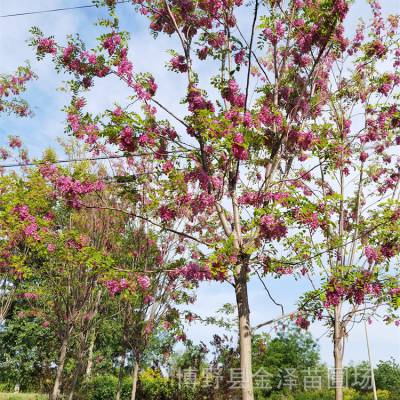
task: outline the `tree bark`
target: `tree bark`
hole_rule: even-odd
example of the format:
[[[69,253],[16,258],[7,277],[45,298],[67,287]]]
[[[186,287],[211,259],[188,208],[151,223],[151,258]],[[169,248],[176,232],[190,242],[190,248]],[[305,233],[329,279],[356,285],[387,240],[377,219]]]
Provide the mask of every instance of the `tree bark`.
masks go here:
[[[138,360],[137,362],[135,359],[132,372],[132,387],[131,396],[131,400],[135,400],[136,398],[136,394],[138,378],[139,366]]]
[[[118,382],[116,395],[115,399],[118,400],[122,399],[121,398],[122,381],[126,355],[124,350],[124,352],[121,355],[120,360],[121,358],[120,362],[118,378]]]
[[[239,341],[240,355],[242,400],[254,400],[254,396],[252,376],[252,351],[250,317],[250,312],[248,300],[247,283],[247,264],[245,263],[237,267],[237,272],[235,276],[235,291],[238,310],[239,328]]]
[[[335,306],[334,321],[334,333],[333,337],[334,351],[335,383],[335,400],[343,400],[343,354],[344,350],[343,343],[344,338],[343,331],[341,327],[341,305]]]
[[[88,352],[88,359],[85,374],[88,379],[91,375],[93,366],[93,358],[95,341],[96,337],[96,333],[94,331],[91,337]]]
[[[77,386],[78,379],[81,371],[81,366],[82,365],[78,364],[75,369],[72,384],[70,390],[69,397],[68,395],[68,400],[73,400],[76,386]]]
[[[68,336],[67,336],[62,340],[62,345],[60,351],[59,359],[57,367],[56,377],[51,395],[50,396],[50,400],[57,400],[59,396],[60,389],[65,362],[66,358],[68,343]]]

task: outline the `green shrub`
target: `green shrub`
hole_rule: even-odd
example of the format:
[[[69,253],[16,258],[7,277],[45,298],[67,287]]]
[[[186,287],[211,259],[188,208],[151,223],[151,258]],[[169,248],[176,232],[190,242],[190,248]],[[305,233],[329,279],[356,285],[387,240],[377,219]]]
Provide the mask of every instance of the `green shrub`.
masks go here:
[[[301,392],[295,395],[294,400],[334,400],[334,395],[333,391],[327,390],[323,390],[321,391],[317,391]]]
[[[294,397],[294,400],[334,400],[335,396],[333,390],[324,390],[320,391],[313,391],[297,393]],[[344,389],[344,400],[373,400],[373,393],[360,393],[353,389],[349,388],[350,389]],[[377,390],[378,400],[399,400],[395,394],[391,394],[389,391],[383,390]],[[281,397],[270,397],[269,400],[281,400]],[[290,399],[283,396],[282,400]]]
[[[110,375],[98,375],[83,384],[79,394],[78,395],[79,398],[87,400],[113,400],[116,392],[118,381],[117,377]]]
[[[136,398],[139,400],[198,400],[209,399],[212,395],[212,388],[209,392],[204,386],[198,385],[179,385],[178,381],[164,377],[158,372],[151,369],[147,369],[140,373]],[[80,400],[114,400],[119,378],[113,375],[99,375],[94,377],[83,385],[76,398]],[[291,393],[274,392],[269,397],[265,397],[262,393],[257,393],[256,400],[335,400],[334,391],[326,389],[319,391],[314,391]],[[361,393],[352,388],[348,388],[344,390],[344,400],[373,400],[372,392],[368,393]],[[122,382],[121,393],[121,400],[130,400],[132,380],[130,376],[125,376]],[[385,390],[378,390],[378,396],[379,400],[400,400],[397,395]],[[0,393],[0,400],[28,400],[28,398],[22,397],[11,398],[9,397],[3,398]],[[217,398],[225,399],[223,392],[217,394]],[[34,398],[29,398],[29,400],[34,400]]]
[[[272,393],[269,398],[269,400],[294,400],[294,398],[291,394],[273,393]]]
[[[0,393],[0,400],[45,400],[47,397],[45,395],[32,393]]]
[[[398,397],[390,392],[386,390],[377,390],[377,396],[379,400],[398,400]],[[372,392],[370,393],[359,393],[352,399],[350,400],[373,400],[373,394]]]
[[[174,400],[178,399],[191,400],[199,400],[203,398],[202,394],[200,392],[200,387],[196,385],[179,385],[177,381],[162,377],[158,372],[151,369],[147,369],[140,374],[140,381],[138,389],[137,398],[140,400]]]
[[[9,392],[13,390],[14,386],[14,385],[8,382],[6,383],[0,383],[0,393],[3,392]]]
[[[199,386],[184,386],[186,385],[179,386],[177,382],[161,376],[158,372],[149,369],[140,373],[136,399],[141,400],[175,400],[179,399],[190,400],[199,400],[203,398],[199,393]],[[99,375],[94,377],[83,385],[77,396],[81,400],[114,400],[118,382],[118,377],[111,375]],[[125,377],[122,382],[121,393],[121,400],[130,400],[131,392],[132,379],[129,377]]]

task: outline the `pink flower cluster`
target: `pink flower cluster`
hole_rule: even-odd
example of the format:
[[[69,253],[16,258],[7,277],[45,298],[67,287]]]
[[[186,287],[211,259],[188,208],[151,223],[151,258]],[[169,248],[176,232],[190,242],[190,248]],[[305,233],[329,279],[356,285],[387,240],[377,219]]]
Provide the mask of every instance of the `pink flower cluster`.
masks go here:
[[[109,73],[110,69],[109,67],[104,65],[104,63],[100,62],[95,53],[91,53],[87,51],[81,51],[74,44],[70,44],[63,49],[62,56],[62,62],[68,70],[80,75],[83,76],[82,81],[83,86],[87,88],[92,85],[92,75],[99,77],[104,77]]]
[[[67,121],[73,133],[77,133],[79,131],[80,127],[80,118],[78,114],[74,114],[70,113],[67,116]]]
[[[127,288],[128,286],[126,279],[121,279],[119,280],[109,280],[105,282],[105,285],[110,294],[110,295],[114,297],[116,294],[121,292],[122,290]]]
[[[8,151],[6,149],[2,148],[0,148],[0,156],[2,160],[6,160],[10,155]]]
[[[22,143],[21,139],[17,136],[11,136],[9,139],[9,146],[12,148],[21,148],[22,144]]]
[[[277,44],[277,42],[283,38],[285,31],[285,27],[282,21],[279,20],[275,22],[275,26],[272,28],[268,27],[264,29],[263,33],[268,40],[273,44]]]
[[[240,196],[238,199],[239,204],[246,205],[251,205],[255,207],[261,207],[264,203],[269,201],[276,202],[282,204],[286,204],[289,196],[289,192],[269,192],[265,193],[255,192],[251,192],[249,191]]]
[[[19,217],[21,221],[29,220],[32,222],[36,221],[34,217],[30,215],[29,207],[26,205],[16,205],[18,206],[14,207],[14,213],[18,214]]]
[[[155,95],[158,86],[157,85],[154,80],[154,78],[150,78],[146,83],[145,85],[139,84],[141,83],[136,83],[133,85],[133,89],[134,89],[139,99],[143,100],[147,100],[151,99],[151,97]]]
[[[326,291],[326,301],[324,302],[324,306],[325,308],[329,308],[331,306],[337,306],[346,294],[346,289],[342,287],[339,285],[334,285],[334,287]]]
[[[126,56],[123,56],[117,66],[117,74],[121,77],[126,79],[129,86],[130,84],[131,86],[133,79],[133,66],[132,62],[128,60]]]
[[[237,65],[240,65],[244,63],[246,54],[246,50],[244,48],[240,50],[234,55],[234,60]]]
[[[302,224],[306,225],[307,226],[313,231],[314,231],[321,225],[318,217],[318,213],[316,212],[301,212],[299,208],[295,208],[293,211],[293,215],[296,220]]]
[[[228,101],[234,106],[239,107],[243,107],[245,102],[245,96],[242,92],[241,94],[239,86],[237,83],[234,79],[230,79],[226,88],[223,89],[222,93],[222,97]]]
[[[374,262],[378,260],[378,253],[375,249],[370,246],[366,246],[364,250],[366,256],[369,264],[373,264]]]
[[[208,267],[202,266],[194,262],[190,262],[185,266],[181,268],[178,268],[171,272],[170,273],[171,278],[175,279],[180,276],[184,277],[186,280],[196,282],[206,280],[210,280],[212,277],[211,273]]]
[[[172,70],[183,73],[188,71],[188,65],[184,56],[180,55],[178,56],[176,56],[171,59],[170,62]]]
[[[56,188],[68,201],[71,206],[79,208],[80,204],[79,197],[86,194],[98,191],[102,191],[105,187],[104,182],[100,181],[91,182],[89,181],[79,181],[69,176],[58,176],[55,180],[54,184]]]
[[[108,36],[103,42],[103,46],[108,52],[110,56],[114,54],[116,49],[121,43],[121,38],[119,34],[113,32],[113,33]]]
[[[40,38],[38,41],[38,43],[37,48],[39,53],[46,54],[46,53],[55,54],[57,51],[54,39],[50,38]]]
[[[395,297],[400,296],[400,287],[396,288],[393,288],[389,290],[389,295],[393,297]]]
[[[206,193],[208,192],[203,192],[195,198],[190,201],[190,206],[192,209],[193,214],[196,215],[202,212],[204,212],[207,208],[212,207],[215,205],[215,197],[211,194]]]
[[[310,325],[310,321],[309,321],[300,314],[300,315],[297,316],[295,323],[299,328],[306,330],[308,329]]]
[[[79,197],[83,195],[97,191],[101,191],[106,187],[103,181],[80,181],[75,179],[70,176],[63,175],[59,175],[59,171],[55,165],[48,162],[40,167],[40,172],[43,177],[51,181],[54,185],[59,194],[67,200],[70,206],[78,208],[80,207]]]
[[[163,222],[168,222],[172,220],[176,217],[176,211],[164,205],[162,205],[159,209],[159,213],[160,217]]]
[[[371,272],[367,271],[364,271],[351,285],[338,283],[335,279],[331,279],[328,289],[326,291],[326,300],[323,307],[328,308],[332,306],[336,306],[345,299],[349,300],[358,305],[362,304],[365,300],[365,296],[379,297],[382,293],[382,286],[380,282],[376,281]]]
[[[295,130],[291,130],[289,133],[288,143],[292,150],[301,150],[305,151],[309,149],[313,143],[314,139],[313,133],[309,132],[304,132]]]
[[[122,150],[132,152],[136,150],[136,141],[134,137],[133,130],[130,126],[126,126],[121,130],[119,138],[119,145],[121,149]]]
[[[232,151],[234,157],[239,160],[247,160],[249,156],[247,149],[244,146],[244,138],[242,134],[241,133],[237,133],[233,138]]]
[[[24,228],[24,234],[29,237],[33,237],[35,240],[39,241],[40,239],[40,237],[38,233],[38,227],[37,223],[33,222],[32,222]]]
[[[151,282],[150,278],[146,275],[141,275],[137,277],[137,281],[142,290],[144,291],[148,290],[151,284]]]
[[[223,182],[221,178],[217,176],[211,176],[211,177],[201,168],[197,168],[185,174],[184,179],[186,183],[191,182],[199,182],[200,186],[200,188],[204,190],[208,190],[209,185],[212,185],[215,189],[219,189],[222,188]]]
[[[194,112],[201,110],[208,110],[212,112],[214,112],[214,107],[211,101],[205,99],[203,95],[199,89],[195,87],[192,87],[189,91],[187,98],[189,106],[189,111]]]
[[[40,237],[38,232],[39,228],[36,222],[36,218],[30,214],[29,207],[26,205],[18,205],[14,208],[13,212],[17,214],[19,217],[21,221],[26,221],[30,222],[23,228],[23,232],[26,237],[31,237],[38,241],[40,240]]]
[[[260,235],[267,240],[278,240],[285,236],[286,236],[288,230],[282,220],[272,215],[263,215],[260,220]]]
[[[273,112],[268,105],[264,105],[261,109],[259,115],[259,119],[263,125],[267,126],[271,126],[275,124],[277,127],[281,127],[283,122],[282,116],[277,112]]]

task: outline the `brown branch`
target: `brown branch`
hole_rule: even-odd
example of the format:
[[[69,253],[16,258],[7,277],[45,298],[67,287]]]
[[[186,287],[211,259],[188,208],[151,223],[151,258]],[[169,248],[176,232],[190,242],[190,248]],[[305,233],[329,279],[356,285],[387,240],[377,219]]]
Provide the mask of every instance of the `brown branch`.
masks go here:
[[[250,42],[249,47],[248,62],[248,66],[246,84],[245,104],[244,105],[244,113],[246,113],[247,109],[247,104],[249,89],[250,78],[251,68],[251,60],[253,43],[255,30],[256,20],[257,22],[258,7],[259,5],[258,0],[255,1],[254,15],[251,32]]]

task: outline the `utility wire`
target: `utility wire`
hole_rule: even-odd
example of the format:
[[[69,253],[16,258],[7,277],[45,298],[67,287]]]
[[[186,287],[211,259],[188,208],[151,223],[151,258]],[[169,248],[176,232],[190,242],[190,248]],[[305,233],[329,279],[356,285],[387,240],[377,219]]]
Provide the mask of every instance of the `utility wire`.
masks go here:
[[[97,5],[95,4],[91,4],[89,5],[83,5],[71,7],[57,8],[58,9],[39,10],[35,11],[18,13],[12,14],[1,15],[0,18],[5,18],[12,17],[39,14],[57,12],[62,11],[78,9],[97,7]],[[130,1],[128,0],[120,0],[122,1],[117,1],[116,4],[120,4],[127,3]]]
[[[41,165],[50,164],[58,164],[78,162],[89,161],[103,160],[114,159],[127,158],[154,155],[154,152],[149,152],[147,153],[140,153],[124,155],[119,155],[103,156],[88,158],[64,159],[52,161],[50,160],[43,160],[24,163],[5,164],[3,165],[0,164],[0,168],[6,168],[21,167]],[[183,153],[190,152],[185,150],[177,150],[173,151],[168,151],[164,153],[170,154]]]
[[[68,159],[52,161],[48,160],[31,162],[25,163],[18,163],[12,164],[0,165],[0,168],[5,168],[20,167],[31,166],[49,164],[57,164],[68,163],[77,162],[90,161],[101,160],[114,159],[131,157],[133,155],[116,155],[114,156],[102,156],[100,157],[86,158]]]

